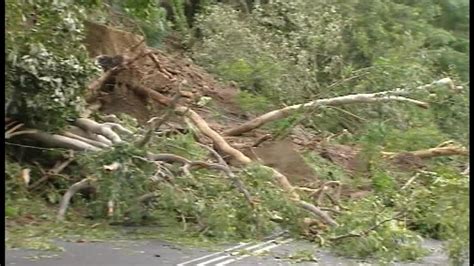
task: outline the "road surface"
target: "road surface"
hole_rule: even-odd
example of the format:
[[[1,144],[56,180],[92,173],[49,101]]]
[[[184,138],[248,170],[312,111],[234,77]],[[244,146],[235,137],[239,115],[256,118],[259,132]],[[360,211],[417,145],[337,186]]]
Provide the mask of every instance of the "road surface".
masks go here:
[[[128,240],[111,242],[99,242],[79,243],[58,241],[57,243],[64,248],[64,252],[46,252],[26,250],[6,250],[6,266],[103,266],[146,266],[163,265],[196,266],[212,265],[216,266],[231,265],[235,266],[240,265],[295,265],[294,261],[288,260],[288,255],[300,250],[314,250],[314,257],[318,260],[311,262],[302,262],[297,265],[326,265],[330,266],[339,265],[345,266],[360,265],[377,265],[377,262],[364,262],[335,256],[325,250],[316,250],[310,243],[285,237],[280,237],[269,240],[253,243],[239,243],[223,246],[218,250],[211,251],[204,248],[195,248],[183,247],[158,240],[148,240],[132,241]],[[442,251],[441,243],[437,241],[427,240],[424,245],[433,252],[421,261],[414,263],[395,263],[392,265],[448,265],[447,257]]]

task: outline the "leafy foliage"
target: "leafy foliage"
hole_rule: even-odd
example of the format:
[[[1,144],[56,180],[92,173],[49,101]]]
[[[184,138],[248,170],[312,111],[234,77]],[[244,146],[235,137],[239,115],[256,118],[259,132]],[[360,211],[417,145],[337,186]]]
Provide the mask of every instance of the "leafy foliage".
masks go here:
[[[251,208],[249,204],[228,179],[223,178],[208,170],[198,170],[191,177],[187,175],[176,177],[160,174],[157,170],[155,164],[139,158],[144,158],[144,152],[130,145],[116,146],[113,150],[80,156],[79,161],[84,177],[93,175],[98,179],[97,196],[93,202],[85,203],[91,211],[92,218],[107,218],[106,210],[107,202],[114,201],[114,211],[112,221],[119,222],[140,223],[145,216],[150,223],[155,220],[164,226],[172,227],[183,226],[184,230],[196,236],[220,239],[232,239],[251,238],[257,236],[264,236],[281,227],[296,231],[300,229],[298,219],[294,219],[301,211],[291,204],[286,195],[277,185],[273,183],[270,174],[256,166],[244,170],[239,176],[251,194],[256,196],[260,200],[257,208]],[[161,152],[172,152],[191,159],[199,159],[206,153],[194,143],[193,138],[189,135],[183,135],[165,143],[154,145],[150,149],[157,149]],[[156,193],[157,201],[152,200],[140,207],[138,198],[148,193]],[[114,163],[120,163],[120,168],[114,171],[104,170],[104,166]],[[180,171],[176,166],[164,165],[171,173]]]
[[[148,45],[153,46],[159,46],[164,38],[169,32],[171,28],[170,24],[166,19],[166,10],[159,6],[159,1],[135,1],[131,0],[127,1],[118,1],[112,0],[108,1],[110,6],[118,12],[123,14],[137,23],[143,33]]]
[[[296,114],[267,126],[276,138],[287,133],[295,124],[302,123],[320,133],[350,131],[344,142],[356,143],[363,148],[358,158],[367,169],[351,181],[341,168],[310,152],[304,157],[321,177],[355,187],[358,181],[371,188],[372,194],[362,200],[345,202],[350,210],[336,217],[340,225],[322,237],[357,233],[361,236],[342,238],[330,246],[340,254],[375,258],[382,262],[416,259],[427,253],[421,248],[421,236],[443,239],[453,264],[462,264],[468,243],[468,180],[455,168],[464,159],[434,160],[428,164],[431,172],[424,172],[406,189],[400,189],[411,176],[391,170],[382,163],[380,150],[407,151],[431,147],[451,138],[468,146],[468,33],[468,2],[464,0],[425,0],[421,1],[389,0],[262,1],[262,5],[249,5],[251,13],[235,11],[235,5],[216,4],[213,0],[203,1],[195,27],[197,35],[187,39],[194,41],[190,52],[196,61],[225,81],[235,81],[242,89],[237,102],[253,116],[281,106],[319,98],[400,88],[412,88],[448,76],[465,87],[456,93],[443,91],[421,92],[414,96],[432,104],[430,111],[421,111],[415,107],[398,103],[366,106],[329,107]],[[136,223],[151,222],[202,240],[213,239],[224,240],[261,237],[283,228],[298,234],[304,213],[296,208],[265,170],[255,164],[236,173],[257,201],[253,209],[229,180],[208,169],[193,170],[191,175],[185,175],[178,165],[153,163],[144,159],[146,152],[169,152],[194,160],[203,160],[208,153],[199,147],[191,134],[157,139],[150,144],[146,151],[136,148],[133,143],[118,145],[109,150],[77,155],[77,160],[63,173],[77,178],[95,177],[98,185],[96,194],[74,198],[74,209],[100,221]],[[167,19],[166,11],[158,1],[120,1],[78,0],[74,1],[7,1],[6,92],[6,114],[36,128],[52,131],[62,128],[67,120],[76,118],[84,107],[82,96],[86,82],[98,70],[88,58],[81,43],[83,36],[82,20],[87,17],[110,23],[112,13],[137,24],[151,46],[159,45],[172,28],[186,34],[190,33],[184,0],[170,0],[173,25]],[[7,218],[21,219],[29,209],[23,207],[31,195],[18,176],[25,167],[32,168],[32,181],[40,179],[38,168],[8,159],[6,169]],[[48,202],[56,204],[72,180],[58,179],[42,191]],[[17,229],[16,234],[32,241],[32,246],[50,247],[36,239],[29,226],[25,232]],[[151,192],[155,198],[141,203],[137,199]],[[107,213],[107,203],[114,201],[114,212],[110,218]],[[117,162],[121,167],[112,171],[103,168]],[[38,162],[53,161],[50,153]],[[306,259],[314,259],[308,254],[299,254]],[[9,246],[19,246],[21,241],[15,241]],[[404,219],[391,219],[402,213]]]
[[[88,58],[84,47],[81,43],[83,30],[81,19],[83,15],[83,10],[66,2],[34,1],[7,1],[7,8],[8,12],[6,38],[6,113],[10,116],[26,123],[30,126],[51,130],[59,128],[68,120],[76,118],[84,106],[82,96],[86,82],[97,69]]]
[[[269,100],[263,96],[245,91],[240,91],[237,97],[237,101],[240,107],[244,110],[248,112],[256,114],[261,113],[265,111],[269,111],[271,106],[272,106],[271,102],[267,101]]]
[[[377,227],[372,230],[368,231],[367,234],[360,237],[349,237],[335,241],[331,246],[337,253],[361,258],[368,257],[374,257],[380,262],[389,262],[395,260],[415,260],[420,257],[426,255],[426,251],[422,250],[420,237],[408,229],[405,223],[395,220],[390,219],[396,216],[395,210],[385,207],[383,200],[375,196],[371,196],[349,205],[350,211],[341,216],[339,219],[341,226],[333,230],[333,234],[338,236],[353,233],[365,232],[368,228]]]
[[[424,177],[423,183],[429,183],[424,187],[418,187],[412,193],[410,202],[404,201],[399,201],[399,205],[406,204],[409,206],[412,219],[410,226],[420,232],[424,235],[443,240],[448,240],[446,244],[446,248],[452,261],[456,265],[461,265],[465,257],[469,240],[469,181],[467,177],[461,175],[455,170],[448,167],[440,167],[435,175],[429,175]]]
[[[329,233],[332,237],[350,234],[363,234],[355,237],[342,238],[331,243],[331,248],[341,254],[359,257],[374,257],[381,261],[389,262],[393,260],[414,260],[427,253],[421,249],[421,240],[420,236],[446,240],[445,247],[454,265],[461,265],[466,257],[469,225],[468,189],[467,178],[460,175],[452,169],[444,167],[439,169],[433,174],[423,174],[408,188],[403,190],[399,188],[401,179],[386,171],[377,170],[372,178],[374,193],[368,197],[355,202],[347,202],[348,212],[337,218],[341,226],[334,229]],[[396,218],[400,214],[402,219]]]
[[[409,2],[388,0],[358,1],[327,1],[319,2],[300,0],[296,1],[276,1],[256,7],[250,15],[243,15],[225,5],[212,5],[197,18],[197,26],[202,34],[202,41],[194,46],[192,52],[196,61],[226,80],[234,80],[245,90],[260,94],[278,105],[302,102],[315,97],[329,97],[343,94],[381,91],[400,87],[411,88],[433,81],[446,73],[457,80],[465,81],[467,77],[463,71],[466,67],[467,50],[458,46],[467,41],[466,21],[461,9],[466,1],[454,1],[448,5],[440,2],[426,1]],[[466,137],[465,129],[456,130],[454,126],[446,126],[447,123],[459,123],[465,125],[467,105],[467,89],[453,99],[446,109],[446,102],[441,98],[430,99],[434,107],[433,111],[421,112],[415,107],[407,105],[404,109],[398,108],[401,104],[374,105],[365,107],[344,107],[339,110],[323,110],[320,116],[308,118],[306,124],[316,127],[323,125],[325,130],[336,132],[346,129],[354,130],[365,130],[358,117],[369,120],[391,120],[398,129],[405,130],[415,124],[437,125],[440,131],[460,141]],[[456,10],[451,27],[439,25],[437,18],[449,13],[450,9]],[[452,53],[450,60],[440,54],[457,46],[457,54]],[[445,106],[442,111],[435,106]],[[428,95],[419,95],[425,100]]]

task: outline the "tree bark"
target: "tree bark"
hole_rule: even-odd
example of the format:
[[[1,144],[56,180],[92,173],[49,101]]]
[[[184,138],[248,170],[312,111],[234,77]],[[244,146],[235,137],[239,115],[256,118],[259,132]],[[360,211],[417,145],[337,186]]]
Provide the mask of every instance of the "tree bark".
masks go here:
[[[347,95],[331,98],[315,100],[307,103],[294,105],[272,111],[262,115],[239,126],[230,129],[223,132],[223,135],[228,136],[237,136],[257,128],[267,123],[288,117],[299,110],[303,110],[311,108],[318,108],[324,106],[337,106],[350,104],[369,103],[374,103],[394,101],[406,102],[414,104],[422,108],[428,108],[428,104],[424,102],[404,97],[399,95],[409,94],[411,90],[403,90],[397,89],[394,90],[376,93]],[[425,90],[437,85],[447,85],[450,89],[454,86],[450,78],[446,78],[441,80],[433,82],[433,83],[417,87],[413,90]]]

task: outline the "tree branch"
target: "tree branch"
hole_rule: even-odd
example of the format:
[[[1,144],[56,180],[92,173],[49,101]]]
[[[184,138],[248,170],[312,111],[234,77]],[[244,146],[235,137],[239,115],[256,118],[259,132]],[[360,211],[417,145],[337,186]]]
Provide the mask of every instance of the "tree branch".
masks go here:
[[[86,178],[72,185],[67,191],[64,195],[61,201],[59,210],[57,215],[57,219],[61,221],[64,220],[65,214],[69,205],[72,196],[80,190],[87,188],[93,187],[92,182],[96,180],[90,178]]]
[[[373,103],[393,101],[399,101],[412,103],[423,108],[428,108],[428,103],[395,95],[408,94],[411,90],[404,90],[396,89],[396,90],[374,93],[358,94],[348,95],[331,98],[315,100],[304,104],[299,104],[272,111],[260,116],[241,125],[224,131],[223,135],[228,136],[237,136],[252,130],[270,122],[285,118],[297,111],[302,109],[313,108],[318,108],[324,106],[337,106],[349,104],[369,103]],[[414,90],[420,90],[430,88],[436,85],[446,85],[450,87],[454,86],[450,78],[446,78],[427,85],[418,87]]]

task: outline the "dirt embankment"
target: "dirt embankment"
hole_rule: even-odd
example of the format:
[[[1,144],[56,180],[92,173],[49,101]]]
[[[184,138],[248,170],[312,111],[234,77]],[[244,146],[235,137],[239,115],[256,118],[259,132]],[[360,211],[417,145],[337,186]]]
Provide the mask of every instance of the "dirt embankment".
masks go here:
[[[164,107],[152,100],[148,95],[139,94],[132,88],[140,87],[154,90],[171,98],[180,91],[181,96],[180,104],[189,106],[205,119],[211,128],[218,132],[245,121],[250,118],[238,105],[235,99],[240,90],[236,87],[219,82],[210,74],[187,58],[181,53],[167,53],[160,50],[147,47],[143,41],[143,37],[134,34],[95,23],[90,22],[86,24],[86,35],[85,44],[92,59],[100,55],[115,56],[119,55],[128,58],[132,58],[141,53],[151,51],[153,56],[143,57],[131,64],[104,84],[95,98],[100,104],[100,112],[107,114],[125,113],[135,118],[142,124],[146,123],[150,118],[163,115]],[[293,185],[304,185],[317,182],[319,178],[313,169],[305,163],[299,152],[303,147],[319,151],[323,157],[343,167],[349,174],[364,167],[357,159],[358,150],[350,146],[336,145],[321,145],[321,139],[297,126],[287,140],[268,140],[254,148],[255,144],[266,133],[262,130],[255,130],[242,136],[225,138],[229,143],[240,150],[253,159],[275,168],[287,176]],[[184,122],[178,117],[174,117],[171,122],[185,126]],[[205,97],[211,98],[210,104],[204,105],[198,104]]]

